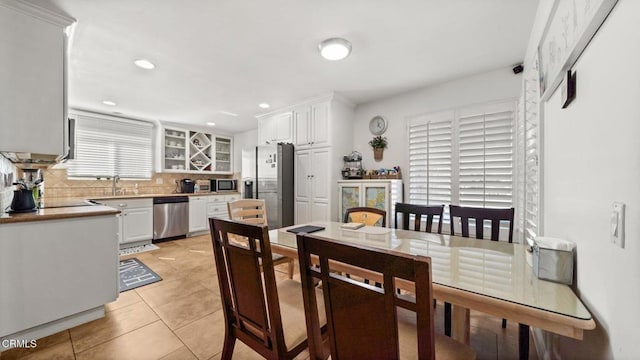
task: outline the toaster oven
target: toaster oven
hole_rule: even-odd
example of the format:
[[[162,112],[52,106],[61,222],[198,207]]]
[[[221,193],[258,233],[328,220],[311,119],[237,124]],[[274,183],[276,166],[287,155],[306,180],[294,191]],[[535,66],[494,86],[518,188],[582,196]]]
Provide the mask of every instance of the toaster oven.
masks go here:
[[[209,180],[196,180],[196,184],[198,185],[198,193],[207,193],[211,192],[211,181]]]

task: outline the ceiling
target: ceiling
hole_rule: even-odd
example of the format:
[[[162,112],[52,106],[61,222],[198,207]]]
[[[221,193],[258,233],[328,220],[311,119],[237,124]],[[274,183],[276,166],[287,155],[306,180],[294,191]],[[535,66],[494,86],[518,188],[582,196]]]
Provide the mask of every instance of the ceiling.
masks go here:
[[[336,92],[356,104],[360,104],[429,85],[522,62],[537,5],[535,0],[321,0],[253,0],[243,1],[221,0],[47,0],[50,6],[57,7],[78,20],[71,45],[69,69],[69,103],[71,107],[110,113],[116,112],[136,118],[202,125],[215,121],[215,131],[236,133],[257,127],[256,115],[309,98]],[[318,42],[330,37],[344,37],[353,44],[352,54],[345,60],[333,62],[322,59],[317,50]],[[144,57],[157,65],[152,71],[137,68],[132,61]],[[262,102],[270,103],[271,110],[262,110],[257,105]],[[115,101],[117,106],[102,105],[103,100]]]

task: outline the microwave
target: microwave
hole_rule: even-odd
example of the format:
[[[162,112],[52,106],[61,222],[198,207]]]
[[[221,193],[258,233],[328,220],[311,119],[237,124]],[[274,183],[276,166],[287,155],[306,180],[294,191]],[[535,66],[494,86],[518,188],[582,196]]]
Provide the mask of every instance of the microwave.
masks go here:
[[[237,187],[237,180],[231,179],[213,179],[209,182],[211,182],[211,191],[214,192],[235,192],[238,190]]]
[[[198,185],[198,189],[197,192],[200,193],[206,193],[211,192],[211,184],[210,180],[196,180],[196,184]]]

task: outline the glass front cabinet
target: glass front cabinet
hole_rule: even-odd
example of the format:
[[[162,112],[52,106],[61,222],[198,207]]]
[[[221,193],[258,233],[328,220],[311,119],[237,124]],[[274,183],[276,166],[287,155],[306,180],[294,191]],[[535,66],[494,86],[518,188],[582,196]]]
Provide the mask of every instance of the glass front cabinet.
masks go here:
[[[403,202],[402,180],[344,180],[338,182],[339,193],[338,200],[338,218],[342,222],[347,209],[354,207],[370,207],[385,210],[387,214],[387,223],[383,225],[390,228],[393,224],[393,219],[395,208],[395,202]]]
[[[199,173],[226,174],[232,174],[233,169],[232,162],[232,155],[233,143],[231,137],[220,136],[197,131],[165,127],[160,131],[160,153],[159,172],[176,172]]]

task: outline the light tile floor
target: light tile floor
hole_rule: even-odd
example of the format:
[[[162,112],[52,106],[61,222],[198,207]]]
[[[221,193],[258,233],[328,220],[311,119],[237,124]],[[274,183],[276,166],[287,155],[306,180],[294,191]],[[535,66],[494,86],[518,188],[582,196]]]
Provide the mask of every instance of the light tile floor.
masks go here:
[[[13,349],[0,353],[0,360],[23,359],[164,359],[198,359],[203,360],[220,359],[224,334],[223,319],[211,244],[209,235],[205,235],[158,244],[160,250],[132,255],[123,258],[137,257],[162,277],[162,281],[122,293],[117,301],[106,305],[106,317],[38,340],[38,346],[34,349]],[[472,311],[471,316],[471,345],[476,351],[479,359],[517,359],[517,324],[509,322],[506,330],[501,328],[501,320]],[[233,359],[259,359],[256,353],[237,341]],[[442,307],[438,306],[436,313],[436,331],[442,332]],[[276,268],[277,277],[283,279],[287,277],[287,263]],[[537,359],[532,340],[530,359]],[[304,351],[298,358],[303,360],[309,356]]]

